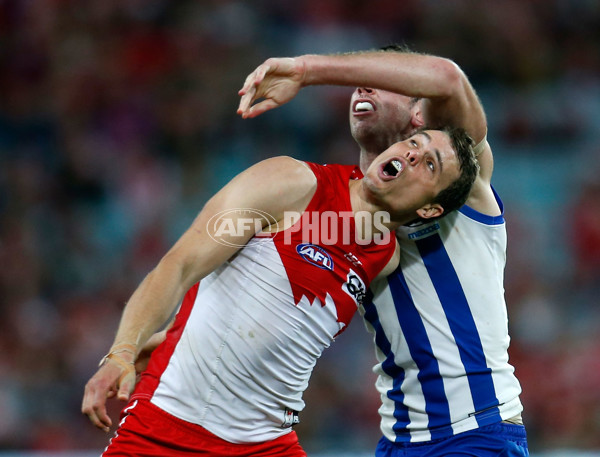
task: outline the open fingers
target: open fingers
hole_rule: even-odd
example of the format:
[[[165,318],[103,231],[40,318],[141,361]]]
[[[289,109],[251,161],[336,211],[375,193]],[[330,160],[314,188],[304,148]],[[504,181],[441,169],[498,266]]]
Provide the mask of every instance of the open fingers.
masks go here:
[[[254,100],[254,97],[256,93],[256,88],[253,87],[243,94],[238,107],[237,114],[244,116],[245,118],[251,105]]]
[[[108,432],[113,423],[107,413],[106,406],[106,398],[115,394],[110,395],[111,389],[104,388],[94,377],[86,384],[82,407],[82,413],[86,415],[90,420],[92,424],[106,432]]]
[[[95,426],[107,432],[109,431],[112,425],[112,421],[107,413],[106,404],[107,399],[116,396],[121,400],[128,400],[129,396],[135,385],[135,370],[133,364],[130,364],[118,356],[110,354],[102,366],[88,382],[85,387],[84,395],[82,405],[82,413],[86,415]]]
[[[263,64],[258,67],[251,73],[246,77],[243,87],[238,92],[239,95],[243,95],[248,92],[252,88],[258,86],[263,80],[266,74],[270,70],[270,66]]]

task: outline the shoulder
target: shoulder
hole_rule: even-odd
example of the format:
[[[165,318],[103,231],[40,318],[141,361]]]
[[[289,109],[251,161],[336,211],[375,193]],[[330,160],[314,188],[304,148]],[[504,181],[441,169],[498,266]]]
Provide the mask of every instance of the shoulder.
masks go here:
[[[289,181],[289,178],[296,178],[305,181],[313,181],[316,179],[312,170],[308,163],[293,158],[289,156],[278,156],[263,160],[254,165],[247,170],[250,174],[270,175],[274,181]]]
[[[255,165],[252,174],[252,183],[246,187],[246,192],[253,193],[258,200],[257,204],[264,205],[269,212],[276,217],[287,211],[294,211],[301,212],[305,209],[317,190],[317,177],[309,164],[288,156],[279,156],[264,160]]]
[[[278,156],[272,158],[266,159],[252,166],[240,175],[242,185],[247,184],[249,192],[266,193],[272,193],[275,195],[282,195],[288,192],[314,191],[316,187],[317,179],[314,172],[306,162],[300,161],[288,156]]]
[[[243,208],[250,208],[266,212],[271,215],[278,221],[285,211],[303,211],[317,189],[317,180],[314,173],[306,163],[287,156],[278,156],[258,162],[239,174],[208,202],[212,205],[220,209]]]

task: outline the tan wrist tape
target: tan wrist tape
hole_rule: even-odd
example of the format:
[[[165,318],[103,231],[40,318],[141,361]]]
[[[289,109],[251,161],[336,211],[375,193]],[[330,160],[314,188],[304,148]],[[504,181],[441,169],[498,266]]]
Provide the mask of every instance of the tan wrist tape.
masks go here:
[[[109,361],[114,362],[124,369],[123,373],[121,375],[118,380],[118,384],[120,384],[124,377],[131,373],[135,374],[135,367],[134,362],[127,362],[121,357],[117,354],[111,352],[105,356],[100,360],[99,367],[101,367]]]
[[[126,343],[121,343],[111,347],[110,351],[101,359],[99,363],[99,367],[105,364],[109,359],[115,361],[124,368],[129,369],[129,367],[134,367],[135,362],[136,350],[136,346],[132,344]],[[128,362],[118,355],[118,354],[123,352],[127,352],[133,355],[135,359],[131,362]]]
[[[484,138],[476,145],[475,145],[473,149],[474,151],[474,155],[477,157],[483,152],[487,141],[487,133]]]
[[[120,343],[111,347],[111,348],[108,354],[115,354],[123,352],[128,352],[135,356],[137,351],[137,349],[136,345],[128,343]]]

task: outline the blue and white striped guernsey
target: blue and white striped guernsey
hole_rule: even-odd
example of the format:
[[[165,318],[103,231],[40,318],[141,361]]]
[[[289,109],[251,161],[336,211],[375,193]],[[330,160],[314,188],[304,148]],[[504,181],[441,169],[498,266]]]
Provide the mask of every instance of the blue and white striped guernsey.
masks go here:
[[[378,363],[373,369],[378,376],[376,384],[382,399],[380,410],[382,432],[389,440],[397,442],[420,442],[449,436],[519,415],[523,409],[519,397],[521,388],[508,359],[509,340],[503,282],[506,253],[506,229],[503,215],[495,217],[486,216],[464,205],[460,210],[434,222],[416,227],[403,227],[398,232],[401,248],[400,267],[385,280],[371,285],[371,297],[364,309],[367,325],[374,333]]]

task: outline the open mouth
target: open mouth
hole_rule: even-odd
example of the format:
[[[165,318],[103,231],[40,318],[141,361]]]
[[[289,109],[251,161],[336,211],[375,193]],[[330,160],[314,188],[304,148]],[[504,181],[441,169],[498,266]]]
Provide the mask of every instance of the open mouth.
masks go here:
[[[376,109],[372,102],[365,100],[359,100],[354,103],[353,109],[353,113],[361,113],[372,112],[376,110]]]
[[[401,173],[403,166],[399,159],[393,159],[388,162],[384,164],[381,169],[381,174],[382,178],[386,179],[393,179],[397,177]]]

